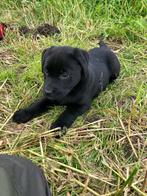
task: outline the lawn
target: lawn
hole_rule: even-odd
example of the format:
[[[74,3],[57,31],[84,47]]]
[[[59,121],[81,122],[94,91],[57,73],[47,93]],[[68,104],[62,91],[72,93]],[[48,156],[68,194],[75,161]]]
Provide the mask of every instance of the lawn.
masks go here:
[[[147,187],[147,74],[147,58],[146,54],[147,46],[146,32],[147,27],[146,22],[147,4],[145,0],[132,1],[126,0],[122,1],[118,0],[105,1],[95,0],[38,0],[34,1],[24,0],[6,0],[0,2],[0,21],[9,24],[5,36],[4,40],[0,42],[0,153],[7,153],[27,157],[43,169],[50,186],[53,196],[78,196],[103,195],[107,196],[111,195],[126,196],[146,195]],[[40,60],[43,49],[55,45],[69,45],[75,47],[80,47],[87,50],[93,47],[97,47],[100,39],[103,39],[108,45],[117,55],[121,63],[121,72],[119,78],[94,100],[91,109],[85,114],[77,119],[73,126],[68,130],[66,134],[59,139],[54,138],[56,131],[49,130],[48,128],[52,121],[56,119],[59,114],[63,109],[62,107],[55,107],[46,114],[27,123],[18,125],[12,122],[11,118],[14,112],[19,108],[27,105],[40,96],[43,83]],[[45,22],[56,26],[60,29],[61,34],[48,37],[41,36],[40,39],[34,39],[31,35],[26,37],[19,35],[18,28],[23,25],[33,28]]]

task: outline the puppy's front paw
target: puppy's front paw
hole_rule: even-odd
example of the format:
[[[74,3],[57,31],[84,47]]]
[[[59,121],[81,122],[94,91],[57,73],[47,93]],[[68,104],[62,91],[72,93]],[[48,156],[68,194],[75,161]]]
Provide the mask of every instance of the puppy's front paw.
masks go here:
[[[61,123],[55,122],[51,124],[50,129],[55,129],[56,128],[63,129],[63,125],[59,124]]]
[[[50,129],[60,128],[61,130],[66,129],[69,127],[70,127],[71,124],[68,122],[62,119],[57,119],[56,121],[52,123]]]
[[[65,135],[67,131],[67,128],[58,122],[59,123],[55,122],[51,124],[50,129],[53,129],[58,128],[60,129],[56,131],[55,136],[56,139],[60,139],[63,135]]]
[[[31,118],[31,114],[25,109],[21,109],[17,111],[16,111],[12,117],[12,121],[18,123],[24,123],[30,120]]]

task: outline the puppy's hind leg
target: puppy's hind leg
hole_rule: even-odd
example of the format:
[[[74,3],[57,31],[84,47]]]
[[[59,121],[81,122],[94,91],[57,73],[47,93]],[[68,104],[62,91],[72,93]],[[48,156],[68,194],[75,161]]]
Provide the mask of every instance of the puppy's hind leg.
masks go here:
[[[117,57],[107,46],[101,39],[99,43],[100,47],[104,53],[104,55],[105,53],[104,58],[106,58],[106,62],[109,70],[111,74],[110,78],[110,82],[111,82],[117,78],[119,74],[120,70],[120,65],[119,61]]]
[[[107,54],[107,61],[108,67],[110,71],[111,75],[110,76],[110,82],[114,81],[118,76],[120,71],[120,64],[118,59],[116,55],[111,51],[110,50]]]

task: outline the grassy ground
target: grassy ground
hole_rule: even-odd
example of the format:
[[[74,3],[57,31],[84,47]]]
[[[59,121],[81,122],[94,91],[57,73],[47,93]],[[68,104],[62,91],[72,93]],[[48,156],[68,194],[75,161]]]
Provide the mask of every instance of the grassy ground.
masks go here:
[[[7,29],[5,40],[0,43],[0,153],[4,153],[15,154],[29,158],[43,169],[50,184],[53,195],[70,196],[81,195],[85,196],[96,195],[126,195],[124,196],[146,195],[145,190],[145,174],[147,170],[147,90],[146,82],[147,82],[146,40],[145,33],[146,25],[145,21],[146,17],[145,0],[135,1],[123,0],[125,1],[114,0],[110,1],[86,0],[68,0],[58,1],[52,0],[32,1],[6,0],[0,2],[0,20],[14,26],[13,30]],[[15,110],[28,104],[38,96],[41,92],[41,88],[43,83],[40,63],[41,53],[44,48],[53,45],[67,45],[89,49],[96,46],[100,37],[103,37],[106,42],[117,54],[121,63],[121,74],[114,84],[109,86],[99,97],[94,100],[91,110],[82,116],[78,118],[74,125],[68,131],[66,135],[59,140],[53,138],[55,132],[48,130],[48,126],[57,117],[63,108],[56,107],[47,114],[32,121],[24,125],[17,125],[11,122],[11,118]],[[22,37],[18,34],[17,29],[20,25],[26,25],[33,27],[46,21],[59,27],[62,35],[33,40],[31,36],[27,38]]]

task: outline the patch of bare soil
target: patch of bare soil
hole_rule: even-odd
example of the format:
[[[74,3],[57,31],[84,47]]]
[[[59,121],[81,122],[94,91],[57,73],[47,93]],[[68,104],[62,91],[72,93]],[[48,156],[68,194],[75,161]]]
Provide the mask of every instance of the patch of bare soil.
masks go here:
[[[44,36],[46,37],[51,36],[56,34],[60,34],[60,30],[55,26],[53,26],[47,23],[45,23],[39,26],[34,29],[30,29],[29,27],[25,26],[20,27],[19,30],[20,35],[22,35],[26,36],[30,34],[32,34],[35,39],[37,38],[38,40],[39,36]]]
[[[3,64],[1,65],[5,67],[10,66],[15,63],[19,61],[17,57],[9,50],[4,50],[6,51],[0,51],[0,64]]]

